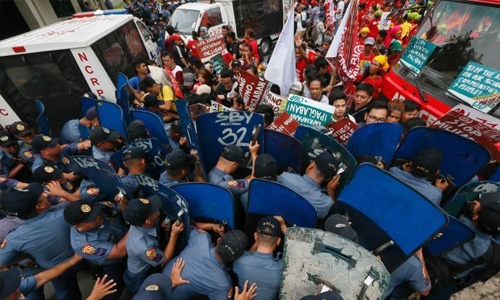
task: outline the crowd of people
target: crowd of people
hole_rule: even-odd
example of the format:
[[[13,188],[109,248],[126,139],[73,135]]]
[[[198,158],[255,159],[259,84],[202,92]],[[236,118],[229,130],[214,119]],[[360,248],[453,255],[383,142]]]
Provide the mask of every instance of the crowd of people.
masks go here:
[[[227,189],[237,202],[238,228],[229,228],[222,220],[192,219],[188,225],[178,220],[166,220],[158,196],[144,197],[134,175],[148,175],[148,157],[142,148],[129,144],[135,141],[152,138],[145,123],[135,120],[127,126],[127,137],[101,126],[95,106],[83,112],[81,117],[67,122],[56,137],[40,134],[27,122],[15,122],[0,130],[0,183],[3,191],[0,197],[0,266],[9,269],[0,273],[0,299],[18,299],[21,292],[29,299],[44,299],[43,285],[50,280],[59,299],[83,299],[75,275],[82,270],[90,270],[97,278],[93,293],[86,299],[191,299],[202,296],[212,299],[277,299],[283,267],[280,255],[288,223],[281,215],[261,218],[250,237],[244,232],[250,180],[260,178],[275,181],[300,195],[314,207],[318,220],[318,228],[341,235],[355,242],[360,242],[347,217],[334,210],[341,175],[339,158],[325,152],[313,158],[299,175],[288,171],[278,175],[276,159],[265,153],[259,154],[259,142],[249,144],[251,168],[246,176],[238,176],[244,156],[243,148],[233,145],[225,146],[214,167],[203,174],[198,153],[189,148],[174,101],[181,99],[208,107],[214,101],[230,110],[246,110],[239,91],[242,71],[262,77],[266,69],[252,28],[247,28],[244,38],[239,39],[230,26],[224,26],[221,33],[227,48],[221,53],[226,66],[217,75],[211,63],[202,63],[192,42],[207,38],[207,28],[192,32],[192,40],[186,44],[172,26],[165,26],[173,11],[183,1],[123,1],[130,12],[144,19],[157,32],[162,52],[162,67],[151,61],[134,61],[136,74],[129,79],[130,105],[132,109],[151,111],[162,118],[169,143],[163,172],[153,178],[168,187],[185,182],[207,182]],[[384,31],[381,17],[383,13],[403,6],[399,1],[369,1],[358,6],[359,38],[363,46],[360,61],[360,72],[355,81],[356,89],[351,102],[333,68],[325,56],[349,3],[343,1],[303,0],[294,4],[296,29],[294,42],[297,79],[290,92],[332,106],[332,123],[347,119],[359,126],[385,122],[401,123],[405,132],[427,123],[419,116],[420,106],[416,101],[383,100],[383,78],[417,29],[421,14],[411,11],[390,15],[391,27]],[[474,240],[431,260],[420,250],[392,273],[390,287],[383,297],[387,299],[402,299],[414,291],[430,299],[443,299],[499,268],[500,193],[488,193],[473,201],[462,220],[475,234]],[[372,162],[413,188],[438,206],[449,183],[436,175],[444,154],[433,146],[422,150],[410,161],[400,166],[385,166],[373,158],[359,158],[359,162]],[[110,198],[100,191],[99,184],[86,176],[69,158],[74,155],[86,155],[109,164],[116,172],[127,197],[120,195]],[[274,121],[273,109],[263,103],[251,111],[263,114],[266,127]],[[331,291],[302,299],[342,299],[341,295]],[[188,245],[181,250],[178,246],[179,235],[190,230]],[[112,155],[121,150],[123,169],[112,162]],[[273,86],[270,90],[280,94],[279,87]],[[90,91],[85,97],[97,99]],[[325,18],[329,10],[334,16]]]

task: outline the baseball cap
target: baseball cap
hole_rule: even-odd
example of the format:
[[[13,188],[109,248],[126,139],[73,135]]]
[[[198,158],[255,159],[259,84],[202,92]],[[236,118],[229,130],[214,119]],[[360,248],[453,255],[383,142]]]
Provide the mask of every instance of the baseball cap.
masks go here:
[[[0,299],[4,299],[6,298],[17,290],[20,286],[21,280],[21,276],[20,269],[17,267],[12,267],[7,270],[3,271],[0,272]]]
[[[231,63],[231,68],[241,68],[242,66],[241,61],[239,60],[233,60]]]
[[[170,277],[164,274],[160,273],[156,273],[147,277],[143,282],[136,295],[131,299],[136,300],[167,300],[171,298],[172,288],[172,283]]]
[[[337,292],[331,291],[327,291],[329,292],[324,292],[317,295],[312,295],[306,296],[300,299],[301,300],[343,300],[343,297],[339,294]]]
[[[277,163],[273,156],[269,154],[265,153],[258,155],[258,156],[255,161],[254,176],[254,177],[264,179],[271,180],[275,180],[277,177]]]
[[[187,154],[182,150],[180,149],[176,149],[167,155],[165,159],[165,166],[168,171],[172,171],[181,170],[188,166],[190,163],[194,163],[196,161],[195,160],[194,156]]]
[[[217,245],[215,250],[218,255],[222,260],[222,262],[227,263],[231,262],[243,255],[247,245],[247,237],[242,231],[238,230],[232,230],[223,236]]]
[[[146,127],[143,122],[144,121],[138,120],[134,120],[128,125],[127,130],[128,137],[129,137],[131,141],[138,140],[136,139],[146,138],[148,137],[148,133]]]
[[[11,188],[7,190],[3,193],[0,201],[0,205],[4,211],[11,215],[14,215],[21,218],[28,216],[35,209],[39,199],[43,192],[44,188],[42,184],[35,182],[31,182],[26,189]]]
[[[240,163],[243,160],[244,156],[243,150],[239,147],[235,145],[229,145],[225,147],[224,148],[221,154],[222,157],[232,162],[236,162]]]
[[[157,97],[156,95],[149,93],[144,98],[144,107],[148,108],[152,107],[156,107],[164,103],[164,101],[160,101]]]
[[[290,89],[290,93],[293,94],[302,95],[303,90],[303,86],[301,82],[297,81],[298,82],[293,83]]]
[[[32,142],[32,147],[35,152],[40,153],[40,151],[45,149],[47,148],[51,148],[55,147],[58,143],[58,139],[54,139],[48,136],[41,134],[40,135],[36,135]]]
[[[271,216],[267,216],[259,220],[256,231],[259,234],[261,234],[273,237],[281,237],[281,225],[279,221],[275,218]]]
[[[325,177],[326,179],[330,179],[334,177],[336,174],[338,170],[339,162],[334,156],[327,152],[324,152],[320,154],[314,159],[317,167],[320,171]]]
[[[495,236],[500,235],[500,192],[495,192],[491,193],[486,193],[481,195],[480,198],[481,208],[479,212],[479,223],[482,230],[490,234]]]
[[[62,177],[64,169],[60,168],[55,168],[51,166],[47,165],[44,166],[41,166],[34,171],[33,176],[34,180],[40,183],[44,183],[49,182],[54,180],[58,180]]]
[[[86,111],[85,118],[89,120],[93,120],[97,118],[97,116],[98,116],[96,107],[92,107],[90,108]]]
[[[124,216],[125,220],[131,225],[136,226],[142,226],[147,219],[154,213],[160,209],[161,205],[161,199],[155,195],[148,198],[139,198],[131,200],[127,205],[125,209]]]
[[[372,37],[367,37],[365,40],[364,44],[367,45],[375,45],[375,39]]]
[[[4,130],[0,131],[0,146],[3,147],[9,147],[18,144],[17,141],[17,140],[12,133],[7,130]]]
[[[35,132],[34,130],[28,123],[24,122],[15,122],[9,126],[9,130],[12,131],[10,132],[16,136],[22,137],[26,135],[31,134]]]
[[[182,40],[181,36],[177,34],[173,34],[172,37],[172,41],[175,41],[173,42],[177,41]]]
[[[418,177],[426,177],[438,171],[441,164],[443,157],[443,153],[437,148],[433,147],[429,147],[423,149],[419,151],[413,160],[412,167],[412,174]]]
[[[204,93],[208,94],[211,93],[211,88],[207,85],[203,84],[199,86],[198,85],[196,92],[197,95],[206,94]]]
[[[194,79],[195,77],[193,73],[188,72],[183,75],[183,82],[184,86],[192,86],[194,83]]]
[[[73,226],[74,225],[95,221],[99,215],[102,209],[102,205],[88,200],[79,200],[69,203],[64,209],[64,217],[66,222]]]
[[[356,243],[359,243],[358,237],[356,231],[350,226],[348,221],[343,215],[339,214],[333,214],[326,219],[324,227],[326,231],[334,233],[352,241]]]
[[[108,129],[104,127],[95,127],[91,132],[89,136],[89,139],[92,143],[92,145],[96,145],[101,142],[105,141],[110,142],[114,142],[118,136],[118,132]]]
[[[145,158],[145,154],[144,150],[136,146],[129,146],[123,151],[122,160],[124,161],[128,160],[133,159]]]

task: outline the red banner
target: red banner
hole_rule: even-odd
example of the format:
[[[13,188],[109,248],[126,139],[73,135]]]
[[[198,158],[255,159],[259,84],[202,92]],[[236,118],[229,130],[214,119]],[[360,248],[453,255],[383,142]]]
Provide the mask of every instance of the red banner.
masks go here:
[[[245,109],[252,109],[258,106],[262,101],[265,97],[267,93],[270,86],[268,81],[262,78],[260,78],[247,72],[242,72],[239,81],[239,92],[243,101],[245,104]]]
[[[469,139],[472,140],[488,149],[492,155],[492,159],[500,161],[500,153],[494,144],[494,142],[498,142],[500,137],[500,131],[487,126],[464,115],[456,111],[450,110],[442,117],[433,123],[429,128],[436,128],[452,132]]]
[[[225,48],[226,50],[226,45],[223,36],[216,36],[214,37],[210,37],[197,42],[195,47],[198,52],[200,58],[202,62],[206,62],[213,56],[217,54],[222,53]]]
[[[172,87],[175,95],[180,99],[184,99],[184,96],[181,88],[179,83],[176,79],[173,73],[168,67],[164,66],[164,71],[165,69],[167,73],[170,78],[171,84],[172,82]]]
[[[273,130],[284,133],[288,135],[293,136],[295,132],[300,125],[298,121],[297,121],[285,111],[284,111],[273,121],[267,129]]]
[[[346,145],[353,132],[358,128],[358,126],[348,118],[345,118],[329,126],[329,128],[333,129],[333,135],[334,139],[344,146]]]

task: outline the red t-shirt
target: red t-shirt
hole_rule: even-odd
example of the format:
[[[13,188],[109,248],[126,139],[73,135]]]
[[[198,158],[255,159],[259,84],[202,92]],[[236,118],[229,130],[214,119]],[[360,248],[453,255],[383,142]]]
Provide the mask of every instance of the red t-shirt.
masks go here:
[[[186,48],[190,51],[191,55],[199,58],[199,57],[196,46],[196,40],[190,40],[187,44]]]
[[[252,49],[252,57],[256,58],[260,63],[260,57],[259,55],[257,41],[254,39],[250,40],[245,41],[250,45],[251,45]]]
[[[308,64],[306,60],[303,58],[296,62],[296,71],[297,79],[301,82],[305,81],[304,80],[303,75],[303,71],[306,67]]]

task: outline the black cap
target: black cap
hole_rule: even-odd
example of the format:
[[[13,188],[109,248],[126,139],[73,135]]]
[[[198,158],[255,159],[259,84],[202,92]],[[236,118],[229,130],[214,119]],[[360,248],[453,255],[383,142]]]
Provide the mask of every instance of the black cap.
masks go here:
[[[0,271],[0,299],[5,299],[14,292],[19,289],[21,282],[21,273],[19,267],[13,267],[4,271]]]
[[[339,214],[334,214],[326,218],[324,228],[325,226],[325,231],[331,232],[341,236],[354,242],[359,243],[358,237],[356,232],[350,225],[347,219],[343,215]]]
[[[182,150],[181,149],[178,149],[174,150],[166,156],[165,161],[165,166],[168,171],[174,171],[181,170],[187,167],[191,164],[195,162],[195,160],[194,156],[187,154]]]
[[[12,133],[7,130],[4,130],[0,131],[0,146],[3,147],[9,147],[14,145],[18,145],[17,140]]]
[[[229,145],[224,148],[222,154],[221,152],[221,156],[229,161],[239,163],[243,161],[244,155],[243,151],[239,146],[233,145]]]
[[[155,273],[146,278],[143,282],[136,295],[131,299],[136,300],[167,300],[171,298],[172,288],[172,283],[170,277],[164,274],[160,273]]]
[[[71,226],[83,223],[91,222],[96,220],[100,213],[102,208],[101,204],[86,200],[80,200],[69,203],[65,208],[64,211],[64,218]]]
[[[54,139],[48,136],[44,135],[36,135],[31,144],[34,151],[38,153],[42,150],[46,149],[47,148],[51,148],[55,147],[58,143],[58,139],[54,138]]]
[[[62,177],[64,169],[60,168],[55,168],[51,166],[47,165],[43,166],[41,166],[34,171],[33,176],[34,180],[40,183],[46,183],[54,180],[58,180]]]
[[[231,63],[231,68],[241,68],[242,66],[241,61],[239,60],[233,60]]]
[[[317,167],[320,171],[325,177],[326,180],[329,180],[335,176],[339,168],[340,163],[334,156],[327,152],[322,152],[324,153],[319,154],[314,160]]]
[[[306,296],[300,299],[301,300],[343,300],[343,298],[339,293],[332,291],[327,291],[329,292],[324,292],[317,295],[312,295]]]
[[[218,255],[222,260],[223,263],[228,263],[233,261],[239,258],[244,252],[247,246],[247,237],[242,231],[238,230],[232,230],[223,236],[217,245],[215,250]]]
[[[441,164],[443,158],[443,154],[438,148],[432,147],[428,147],[420,150],[413,160],[412,165],[412,169],[411,173],[418,177],[426,177],[437,172]]]
[[[35,210],[38,201],[44,190],[44,186],[39,183],[33,182],[28,185],[26,189],[11,188],[3,192],[0,198],[0,205],[3,211],[9,214],[22,218],[26,217]]]
[[[33,134],[35,131],[28,123],[24,122],[15,122],[9,126],[9,130],[12,131],[10,132],[16,136],[22,137],[29,134]]]
[[[161,199],[157,196],[152,196],[148,198],[139,198],[131,200],[127,205],[125,209],[124,215],[125,221],[134,226],[142,226],[147,219],[154,213],[160,209],[161,205]]]
[[[95,127],[91,132],[89,136],[89,139],[92,143],[92,145],[96,145],[101,142],[105,141],[110,142],[114,142],[118,136],[119,135],[116,131],[108,129],[104,127]]]
[[[157,96],[157,95],[149,93],[144,98],[144,107],[146,108],[157,107],[162,104],[164,104],[164,101],[160,101]]]
[[[481,208],[479,212],[479,220],[480,228],[487,233],[495,236],[500,235],[500,192],[495,192],[489,193],[482,194],[480,198]]]
[[[124,161],[132,159],[136,159],[145,158],[145,154],[144,150],[136,146],[128,146],[123,152],[122,158],[123,160]]]
[[[128,125],[127,130],[128,137],[129,137],[131,141],[133,141],[139,139],[148,138],[148,134],[147,129],[142,120],[134,120]]]
[[[279,221],[275,218],[271,216],[268,216],[263,218],[259,220],[256,231],[259,234],[261,234],[273,237],[281,237],[281,225]]]
[[[258,155],[258,156],[255,161],[254,176],[254,177],[263,179],[272,180],[276,180],[277,176],[277,163],[273,156],[269,154],[265,153]]]

